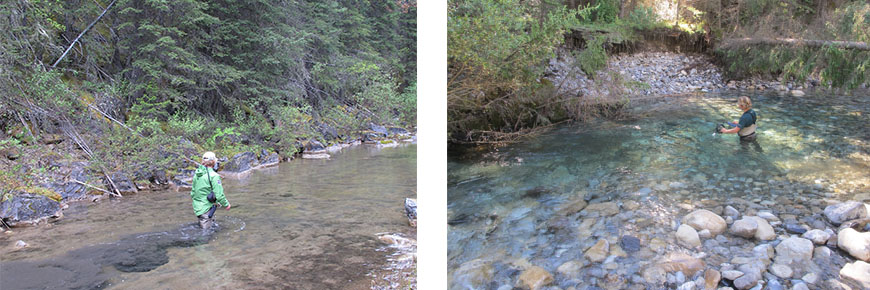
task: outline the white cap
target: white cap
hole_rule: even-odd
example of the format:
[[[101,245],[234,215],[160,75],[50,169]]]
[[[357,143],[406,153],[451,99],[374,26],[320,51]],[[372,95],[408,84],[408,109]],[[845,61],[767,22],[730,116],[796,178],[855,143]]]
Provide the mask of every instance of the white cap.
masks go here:
[[[202,157],[202,158],[204,161],[211,160],[216,160],[216,156],[214,152],[212,152],[208,151],[210,152],[205,152]]]

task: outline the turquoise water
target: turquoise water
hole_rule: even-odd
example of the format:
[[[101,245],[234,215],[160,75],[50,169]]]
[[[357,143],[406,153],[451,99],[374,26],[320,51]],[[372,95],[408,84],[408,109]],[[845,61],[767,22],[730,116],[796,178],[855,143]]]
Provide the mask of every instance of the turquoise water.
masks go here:
[[[737,120],[742,112],[736,106],[737,92],[728,93],[666,99],[631,104],[633,119],[616,121],[601,120],[584,124],[568,125],[519,143],[501,147],[454,148],[448,155],[448,274],[450,288],[495,288],[518,285],[518,273],[532,265],[542,267],[555,277],[554,285],[564,288],[590,286],[609,288],[616,286],[647,286],[640,271],[667,253],[677,251],[699,254],[675,245],[673,233],[681,217],[698,208],[721,210],[723,206],[750,203],[749,212],[766,210],[799,224],[811,224],[810,216],[824,208],[824,201],[869,198],[870,178],[870,97],[811,95],[801,98],[773,94],[763,95],[749,93],[759,116],[758,143],[742,146],[735,135],[712,134],[717,123]],[[612,248],[624,234],[640,238],[642,250],[625,257],[611,255],[606,262],[596,263],[585,261],[582,252],[600,239],[609,240]],[[756,242],[716,238],[715,245],[707,245],[702,249],[707,265],[715,265],[752,249]],[[614,202],[620,207],[617,214],[585,212],[565,214],[559,211],[580,200],[591,203]],[[559,271],[559,267],[573,261],[582,266],[579,271]],[[831,267],[832,276],[840,269]]]

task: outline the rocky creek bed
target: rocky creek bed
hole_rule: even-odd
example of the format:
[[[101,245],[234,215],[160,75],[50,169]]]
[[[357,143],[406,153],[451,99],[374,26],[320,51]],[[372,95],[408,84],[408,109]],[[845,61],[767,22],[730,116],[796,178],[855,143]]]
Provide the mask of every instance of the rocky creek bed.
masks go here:
[[[211,244],[229,242],[237,246],[252,242],[262,246],[275,242],[267,238],[277,233],[267,227],[261,230],[250,224],[264,214],[274,215],[263,227],[284,219],[277,234],[304,239],[299,250],[286,251],[281,255],[287,260],[271,259],[274,271],[245,272],[242,277],[261,277],[252,281],[217,279],[226,285],[278,285],[308,288],[316,286],[382,289],[416,289],[416,224],[408,225],[411,215],[403,211],[376,211],[372,204],[401,205],[408,192],[413,193],[416,158],[415,136],[402,129],[373,126],[373,132],[358,140],[326,146],[312,140],[303,143],[304,149],[297,161],[281,160],[275,152],[243,152],[231,157],[224,157],[220,174],[226,178],[233,206],[232,212],[220,212],[218,222],[225,227],[217,241],[188,244],[187,224],[181,226],[181,236],[173,229],[142,233],[165,227],[160,221],[164,219],[168,222],[189,220],[190,202],[188,194],[192,170],[182,170],[176,175],[144,183],[129,181],[130,191],[123,191],[124,198],[111,198],[83,183],[98,184],[101,180],[88,174],[86,161],[55,160],[42,178],[48,181],[42,185],[58,194],[56,200],[47,195],[15,191],[0,203],[3,220],[11,229],[4,226],[0,241],[4,241],[3,262],[11,262],[21,269],[41,269],[48,265],[50,270],[67,277],[80,276],[74,282],[89,287],[123,284],[125,272],[149,272],[142,276],[130,275],[148,285],[156,281],[146,277],[169,277],[176,286],[185,281],[154,269],[164,264],[171,269],[185,266],[190,260],[183,257],[181,265],[172,260],[178,248],[192,247],[198,253]],[[106,247],[124,249],[140,244],[145,249],[159,247],[163,254],[131,259],[108,252],[92,259],[94,263],[85,265],[76,261]],[[141,271],[109,270],[99,268],[121,261],[133,265],[149,259],[162,261],[159,265]],[[345,210],[323,215],[320,220],[306,216],[302,223],[317,227],[311,230],[298,227],[300,212],[317,212],[317,208],[339,207]],[[282,161],[289,161],[282,166],[307,170],[273,182],[266,180],[285,170],[275,167]],[[43,277],[21,285],[52,285],[57,282],[35,270],[27,277]],[[275,199],[258,199],[280,193],[279,209],[260,208],[257,204],[275,204]],[[344,176],[338,185],[320,179],[322,174]],[[355,213],[369,216],[370,222],[359,222],[349,220]],[[352,282],[325,278],[332,272],[337,276],[354,277]],[[346,270],[329,270],[344,258]],[[256,235],[263,235],[259,240],[242,237],[251,230]],[[177,214],[152,213],[162,209],[177,209]],[[151,236],[165,237],[162,244],[149,242]],[[303,269],[320,273],[299,278]],[[349,223],[356,224],[353,230],[336,230]],[[166,199],[161,206],[149,200],[154,198]],[[301,263],[289,268],[280,265],[293,261]],[[326,193],[322,198],[308,196],[317,192]],[[122,233],[130,233],[119,241],[114,236]],[[240,265],[253,262],[238,258]],[[90,246],[94,243],[107,243],[109,246]],[[151,205],[141,208],[127,203]],[[233,268],[226,265],[211,265],[218,268]],[[309,206],[299,198],[315,202]],[[64,212],[71,209],[68,217],[64,218]],[[125,180],[115,177],[116,184]],[[369,215],[366,211],[384,213]],[[264,248],[278,250],[273,245]],[[320,184],[320,189],[309,184]],[[84,272],[76,274],[80,267]]]
[[[451,289],[703,289],[865,289],[870,287],[868,207],[870,196],[870,133],[866,127],[870,99],[810,93],[800,98],[774,92],[726,91],[695,98],[666,99],[634,109],[641,118],[614,122],[605,120],[581,127],[564,126],[536,139],[504,147],[473,147],[451,152],[448,164],[448,284]],[[712,135],[716,122],[736,119],[735,98],[743,93],[752,96],[760,116],[759,146],[742,147],[733,136]]]
[[[802,82],[784,80],[780,78],[773,80],[760,77],[755,77],[742,80],[727,80],[720,69],[709,55],[701,54],[654,51],[615,55],[609,58],[606,68],[596,73],[595,80],[591,79],[579,69],[579,65],[569,50],[561,49],[554,58],[550,59],[546,74],[548,79],[564,94],[618,100],[629,98],[686,94],[696,92],[715,92],[731,90],[745,90],[755,92],[772,91],[797,96],[804,96],[808,90],[825,89],[818,80],[812,79]],[[623,87],[613,86],[616,81],[623,83]],[[867,90],[867,84],[858,89]]]

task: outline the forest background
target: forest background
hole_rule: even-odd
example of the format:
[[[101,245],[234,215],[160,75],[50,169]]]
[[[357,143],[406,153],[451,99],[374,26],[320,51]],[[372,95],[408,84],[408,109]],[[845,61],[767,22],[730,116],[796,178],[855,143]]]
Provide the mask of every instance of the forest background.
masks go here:
[[[189,0],[167,1],[101,0],[62,1],[57,0],[13,0],[0,2],[0,30],[4,35],[0,44],[0,154],[0,181],[7,189],[41,193],[59,201],[60,197],[38,186],[59,161],[84,160],[93,176],[107,177],[121,171],[135,181],[153,182],[195,165],[186,161],[209,149],[227,157],[242,152],[276,152],[288,159],[313,142],[327,145],[366,138],[375,129],[389,126],[415,130],[416,121],[416,2],[405,0],[390,1],[292,1],[236,0],[214,1]]]

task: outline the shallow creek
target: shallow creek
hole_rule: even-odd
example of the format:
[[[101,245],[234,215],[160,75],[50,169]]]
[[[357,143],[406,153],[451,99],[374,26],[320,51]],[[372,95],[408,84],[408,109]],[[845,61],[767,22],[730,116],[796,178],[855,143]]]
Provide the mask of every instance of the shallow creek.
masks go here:
[[[223,184],[232,208],[229,212],[221,207],[215,214],[218,230],[206,233],[199,229],[192,211],[189,191],[144,192],[98,203],[82,202],[72,203],[58,222],[30,228],[15,228],[13,234],[0,234],[0,244],[12,245],[19,239],[30,245],[18,251],[3,250],[0,277],[4,289],[82,289],[105,288],[148,289],[370,289],[373,277],[388,266],[388,258],[394,254],[378,239],[377,233],[389,232],[416,239],[404,213],[404,197],[414,198],[416,186],[416,144],[391,148],[377,148],[371,145],[351,147],[333,155],[330,160],[297,160],[254,172],[242,179],[224,178]]]
[[[676,252],[702,259],[705,269],[723,270],[744,262],[735,257],[758,257],[757,246],[765,244],[775,245],[790,234],[784,230],[786,223],[807,229],[832,227],[821,214],[826,205],[849,200],[870,201],[870,97],[811,95],[801,98],[772,94],[742,93],[751,96],[759,118],[758,145],[741,146],[735,135],[712,134],[717,123],[737,120],[741,114],[736,105],[737,92],[724,93],[664,99],[631,104],[633,119],[617,121],[601,120],[580,125],[568,125],[520,143],[502,147],[451,148],[448,157],[448,286],[453,289],[509,289],[526,285],[519,278],[528,269],[540,267],[554,278],[547,285],[561,289],[675,288],[685,281],[703,282],[703,270],[697,276],[666,273],[665,282],[651,281],[644,271]],[[741,217],[765,211],[777,216],[771,223],[779,237],[771,242],[741,238],[727,232],[712,238],[702,238],[702,247],[688,248],[677,243],[674,234],[684,216],[697,209],[707,209],[723,217],[724,206],[736,207]],[[855,259],[835,248],[830,258],[818,258],[810,271],[818,271],[819,281],[835,278],[842,265]],[[583,252],[604,239],[610,245],[604,261],[590,261]],[[774,281],[790,289],[802,276],[782,280],[766,273],[762,281]],[[724,278],[717,287],[732,286]]]

